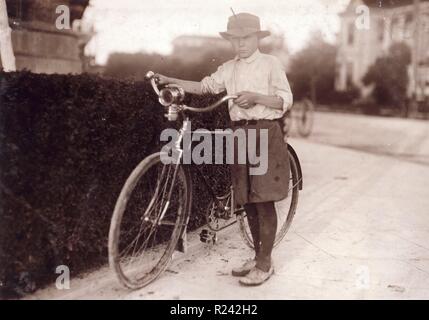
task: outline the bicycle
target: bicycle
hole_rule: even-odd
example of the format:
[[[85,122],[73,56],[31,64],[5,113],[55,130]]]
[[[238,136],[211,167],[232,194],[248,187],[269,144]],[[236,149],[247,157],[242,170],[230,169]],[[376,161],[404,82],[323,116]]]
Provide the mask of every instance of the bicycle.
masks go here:
[[[191,213],[192,195],[192,182],[190,174],[190,166],[182,163],[183,150],[181,145],[185,132],[190,129],[187,126],[189,117],[186,113],[208,112],[215,109],[236,96],[225,96],[212,105],[202,108],[189,107],[183,104],[184,90],[177,85],[168,85],[159,90],[154,72],[148,72],[145,77],[159,97],[159,101],[167,110],[168,121],[177,121],[179,114],[183,115],[183,122],[173,150],[177,156],[177,161],[167,164],[162,161],[162,157],[167,155],[161,151],[151,154],[141,161],[132,172],[126,181],[117,200],[111,220],[108,243],[109,263],[121,284],[130,289],[142,288],[155,280],[167,267],[175,250],[185,252],[187,227]],[[226,186],[224,193],[216,193],[197,165],[197,173],[202,179],[204,186],[211,196],[209,207],[205,213],[207,225],[211,231],[216,232],[238,222],[241,235],[248,246],[253,247],[252,239],[243,208],[235,206],[233,186]],[[288,145],[291,172],[291,180],[286,212],[278,213],[279,226],[275,241],[275,246],[282,240],[289,228],[296,211],[299,192],[303,185],[301,167],[295,151]],[[202,241],[207,240],[208,232],[203,231],[200,235]],[[133,195],[136,203],[129,201]]]
[[[284,118],[284,128],[285,132],[290,132],[293,122],[297,122],[297,128],[298,134],[302,137],[306,138],[311,134],[313,126],[314,118],[314,105],[309,98],[304,98],[294,103],[294,106],[292,110],[287,112]]]

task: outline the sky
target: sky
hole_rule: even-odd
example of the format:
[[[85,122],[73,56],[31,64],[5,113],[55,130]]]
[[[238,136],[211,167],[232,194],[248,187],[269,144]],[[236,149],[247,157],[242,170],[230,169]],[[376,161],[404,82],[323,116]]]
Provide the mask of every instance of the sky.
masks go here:
[[[142,51],[152,53],[168,54],[172,51],[171,41],[176,37],[182,35],[204,35],[219,36],[218,32],[226,30],[227,19],[232,13],[231,6],[235,13],[246,12],[258,15],[261,19],[262,29],[269,29],[278,33],[283,33],[290,52],[293,53],[304,47],[311,33],[316,30],[320,30],[327,40],[333,42],[336,34],[339,30],[339,22],[338,13],[342,12],[350,0],[167,0],[91,0],[84,16],[85,23],[92,24],[97,34],[92,40],[87,49],[89,54],[95,54],[97,63],[104,64],[107,60],[110,53],[117,52],[123,52],[134,53]]]

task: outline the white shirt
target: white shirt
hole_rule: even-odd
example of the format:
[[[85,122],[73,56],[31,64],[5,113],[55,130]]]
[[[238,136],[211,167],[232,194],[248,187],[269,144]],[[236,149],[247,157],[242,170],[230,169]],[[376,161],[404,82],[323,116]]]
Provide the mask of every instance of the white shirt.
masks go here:
[[[236,57],[220,66],[213,74],[204,78],[201,82],[202,93],[218,94],[226,90],[228,95],[233,95],[241,91],[248,91],[268,95],[274,95],[283,99],[283,109],[277,109],[258,104],[248,109],[241,108],[230,100],[229,103],[229,113],[232,121],[256,119],[276,119],[281,117],[293,105],[293,96],[282,64],[277,57],[267,54],[263,54],[257,49],[250,57],[242,59]]]

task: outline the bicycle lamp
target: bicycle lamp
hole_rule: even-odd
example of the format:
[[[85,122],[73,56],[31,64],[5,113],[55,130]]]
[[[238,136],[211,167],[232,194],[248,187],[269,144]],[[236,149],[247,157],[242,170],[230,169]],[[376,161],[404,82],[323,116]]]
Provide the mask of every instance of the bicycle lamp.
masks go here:
[[[160,89],[159,97],[159,101],[162,105],[167,107],[172,105],[175,104],[180,104],[184,99],[185,95],[185,91],[181,87],[174,85],[169,85],[161,90]]]

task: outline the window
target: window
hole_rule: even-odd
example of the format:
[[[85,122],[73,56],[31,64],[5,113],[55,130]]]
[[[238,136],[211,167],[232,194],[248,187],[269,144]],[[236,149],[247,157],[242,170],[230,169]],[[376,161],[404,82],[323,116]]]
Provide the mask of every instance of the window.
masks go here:
[[[411,13],[407,13],[406,16],[405,20],[406,24],[409,24],[413,22],[413,14]]]
[[[414,28],[415,28],[414,17],[412,13],[407,13],[405,19],[405,29],[404,36],[409,39],[413,37],[415,31]]]
[[[346,77],[346,84],[348,90],[353,84],[353,66],[354,68],[353,62],[347,62]]]
[[[384,40],[385,24],[384,20],[379,20],[378,23],[378,40],[381,42],[385,41]]]
[[[393,17],[391,21],[390,30],[391,33],[393,38],[397,37],[399,26],[399,19],[397,17]]]
[[[349,45],[353,45],[354,43],[354,24],[352,23],[350,23],[348,27],[348,39],[347,41]]]
[[[22,0],[17,0],[11,1],[13,0],[7,0],[6,2],[8,17],[10,18],[14,18],[20,20],[21,20],[22,16]]]

